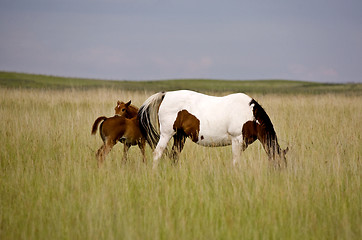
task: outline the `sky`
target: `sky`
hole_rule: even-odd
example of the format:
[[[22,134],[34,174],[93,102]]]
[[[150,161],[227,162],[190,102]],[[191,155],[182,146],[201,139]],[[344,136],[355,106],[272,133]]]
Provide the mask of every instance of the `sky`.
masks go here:
[[[282,79],[337,83],[353,82],[362,83],[362,0],[183,0],[0,0],[0,71],[12,71],[60,76],[118,80],[154,80],[188,78],[224,79],[233,80]]]

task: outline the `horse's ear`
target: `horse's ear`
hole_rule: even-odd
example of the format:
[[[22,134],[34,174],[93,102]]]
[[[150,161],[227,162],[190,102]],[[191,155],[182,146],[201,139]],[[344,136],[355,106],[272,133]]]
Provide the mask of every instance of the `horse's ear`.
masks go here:
[[[122,104],[121,103],[118,99],[117,104],[118,105]]]
[[[130,107],[131,101],[131,100],[125,104],[127,108],[129,105]]]

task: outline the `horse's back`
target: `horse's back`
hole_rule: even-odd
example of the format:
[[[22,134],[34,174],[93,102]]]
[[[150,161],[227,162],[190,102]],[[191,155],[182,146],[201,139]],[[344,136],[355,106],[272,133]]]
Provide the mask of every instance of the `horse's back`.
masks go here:
[[[185,110],[196,118],[199,123],[199,134],[197,143],[203,145],[229,145],[231,136],[236,136],[241,135],[242,127],[244,123],[253,119],[252,105],[251,107],[250,104],[252,98],[242,93],[231,94],[223,97],[211,96],[187,90],[181,90],[179,91],[167,92],[160,106],[159,111],[160,125],[171,131],[173,127],[179,112]]]
[[[124,128],[125,122],[126,122],[126,118],[122,116],[117,116],[117,115],[110,118],[107,118],[102,124],[102,132],[106,135],[114,134],[115,132],[120,131],[120,129]]]
[[[167,92],[163,101],[160,106],[160,111],[175,114],[182,110],[187,110],[192,114],[207,118],[213,117],[214,118],[219,116],[223,118],[228,117],[240,117],[240,114],[250,111],[250,103],[252,98],[247,95],[243,93],[236,93],[221,97],[207,95],[187,90],[181,90],[177,91]]]

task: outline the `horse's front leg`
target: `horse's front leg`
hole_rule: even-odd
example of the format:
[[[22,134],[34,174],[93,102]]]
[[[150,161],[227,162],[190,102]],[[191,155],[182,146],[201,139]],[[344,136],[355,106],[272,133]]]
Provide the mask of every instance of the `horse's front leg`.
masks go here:
[[[238,137],[234,137],[232,140],[232,155],[233,165],[236,166],[240,163],[240,156],[243,149],[243,143],[242,138]]]
[[[153,153],[153,167],[154,169],[158,166],[159,160],[161,157],[163,153],[166,148],[168,143],[172,136],[173,135],[165,134],[161,134],[160,139]]]

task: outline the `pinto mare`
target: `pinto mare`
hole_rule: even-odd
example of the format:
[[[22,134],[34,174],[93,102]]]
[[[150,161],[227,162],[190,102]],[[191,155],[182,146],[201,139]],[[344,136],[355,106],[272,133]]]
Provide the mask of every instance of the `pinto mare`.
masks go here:
[[[239,162],[240,154],[252,143],[257,139],[261,142],[269,158],[275,164],[280,166],[280,159],[286,164],[285,154],[289,149],[283,150],[280,148],[274,128],[270,119],[262,107],[252,98],[242,93],[237,93],[221,97],[210,96],[187,90],[178,90],[180,91],[162,92],[156,93],[147,99],[140,108],[138,113],[141,129],[143,132],[152,148],[156,147],[153,154],[153,165],[156,167],[170,139],[173,137],[174,141],[172,149],[172,155],[176,161],[180,152],[182,151],[187,136],[194,142],[200,145],[213,147],[220,146],[232,145],[232,154],[233,164],[235,165]]]
[[[138,145],[142,153],[143,157],[143,163],[146,160],[145,155],[145,143],[146,141],[142,134],[140,129],[137,114],[138,110],[139,109],[131,105],[131,101],[125,103],[118,101],[115,110],[115,116],[109,118],[102,116],[96,119],[93,125],[92,130],[92,135],[96,134],[99,123],[101,123],[100,128],[100,135],[103,141],[103,145],[99,148],[96,155],[98,160],[98,166],[101,166],[105,159],[107,155],[118,141],[124,143],[124,148],[123,161],[127,161],[127,155],[129,148],[133,145]]]

